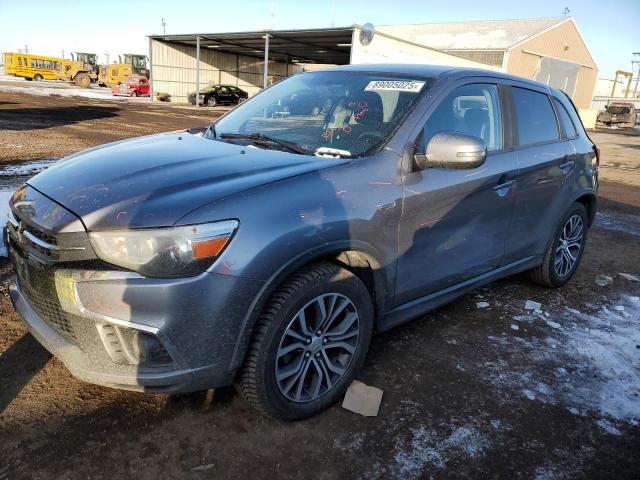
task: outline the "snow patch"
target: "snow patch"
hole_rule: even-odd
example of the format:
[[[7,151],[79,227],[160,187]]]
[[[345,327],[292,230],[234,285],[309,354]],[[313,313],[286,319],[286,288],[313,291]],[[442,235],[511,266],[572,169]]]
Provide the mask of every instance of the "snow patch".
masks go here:
[[[591,312],[587,313],[571,308],[553,311],[551,315],[561,323],[546,321],[546,325],[555,324],[562,327],[544,331],[548,336],[530,338],[514,337],[490,337],[491,341],[498,343],[521,358],[508,366],[497,364],[486,370],[490,381],[499,388],[514,389],[523,393],[527,398],[548,403],[562,403],[572,409],[571,413],[583,415],[589,412],[600,418],[602,428],[615,422],[635,424],[640,420],[640,318],[640,297],[623,295],[617,301],[601,305]],[[545,366],[549,366],[560,381],[547,386],[544,374]],[[533,371],[528,367],[534,363],[543,367]]]
[[[619,214],[598,212],[596,214],[595,225],[603,229],[617,231],[636,236],[640,236],[640,217],[629,214]]]
[[[487,443],[485,438],[472,427],[459,427],[454,429],[449,436],[443,438],[433,431],[422,426],[410,429],[411,439],[396,440],[396,451],[394,455],[394,469],[399,478],[422,478],[424,469],[429,466],[438,469],[446,468],[450,454],[462,454],[470,458],[474,458],[480,456],[486,448]]]
[[[127,101],[130,97],[122,96],[113,96],[110,90],[106,89],[92,88],[85,89],[67,88],[35,87],[26,87],[6,85],[0,85],[0,91],[9,91],[40,96],[80,97],[85,98],[105,100]]]

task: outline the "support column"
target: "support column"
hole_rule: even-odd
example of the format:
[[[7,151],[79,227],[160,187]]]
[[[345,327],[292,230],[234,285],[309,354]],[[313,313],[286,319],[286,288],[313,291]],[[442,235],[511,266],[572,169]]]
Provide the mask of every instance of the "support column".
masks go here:
[[[153,43],[152,45],[153,40],[149,37],[149,76],[148,80],[149,84],[150,101],[152,102],[154,101],[154,97],[153,74],[153,54],[152,56],[153,48]]]
[[[269,51],[269,39],[270,35],[267,33],[265,33],[265,46],[264,61],[263,84],[263,88],[267,88],[268,73]]]
[[[199,107],[199,94],[200,90],[199,86],[200,82],[200,38],[199,35],[196,39],[196,84],[195,103],[196,107]]]

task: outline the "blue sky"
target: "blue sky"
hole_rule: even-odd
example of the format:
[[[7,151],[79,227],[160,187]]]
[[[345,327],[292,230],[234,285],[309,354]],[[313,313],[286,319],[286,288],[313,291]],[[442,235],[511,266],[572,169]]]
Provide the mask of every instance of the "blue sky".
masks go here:
[[[631,52],[640,50],[640,0],[579,1],[571,0],[562,1],[542,0],[530,1],[456,0],[449,1],[415,0],[244,0],[240,1],[108,0],[101,2],[93,0],[0,0],[0,51],[13,51],[27,44],[32,52],[55,56],[77,50],[96,52],[104,63],[104,54],[109,51],[112,61],[118,53],[133,52],[147,53],[148,46],[145,34],[162,33],[161,18],[166,17],[167,33],[185,33],[252,30],[268,28],[318,28],[332,25],[341,26],[370,22],[375,25],[558,16],[568,7],[598,64],[601,78],[612,78],[616,69],[630,70]]]

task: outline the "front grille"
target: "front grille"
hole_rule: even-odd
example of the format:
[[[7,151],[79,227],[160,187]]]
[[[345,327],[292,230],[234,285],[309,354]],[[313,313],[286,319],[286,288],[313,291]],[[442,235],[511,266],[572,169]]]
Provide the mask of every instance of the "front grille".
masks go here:
[[[20,275],[18,275],[20,283],[20,287],[25,298],[33,310],[37,313],[40,318],[60,334],[68,340],[77,343],[77,338],[70,319],[71,315],[63,311],[55,293],[55,287],[44,288],[36,290],[29,284],[20,279]]]
[[[74,316],[63,311],[56,292],[55,279],[55,265],[41,263],[33,258],[28,259],[26,254],[10,237],[9,242],[9,254],[18,280],[18,284],[27,302],[40,318],[65,338],[73,343],[77,343],[77,338],[71,321]]]

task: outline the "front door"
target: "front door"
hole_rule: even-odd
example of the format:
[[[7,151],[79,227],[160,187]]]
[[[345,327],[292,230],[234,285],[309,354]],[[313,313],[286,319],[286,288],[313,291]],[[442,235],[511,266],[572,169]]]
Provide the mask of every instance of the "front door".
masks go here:
[[[423,149],[434,134],[443,131],[453,131],[482,138],[487,146],[488,154],[484,164],[474,169],[462,170],[435,168],[412,172],[406,176],[404,184],[404,204],[399,233],[399,252],[395,301],[397,305],[446,288],[487,272],[499,266],[505,250],[505,240],[513,211],[516,186],[517,164],[514,154],[504,148],[504,140],[501,101],[497,84],[489,83],[476,83],[457,87],[442,100],[428,118],[417,142],[418,149]]]

